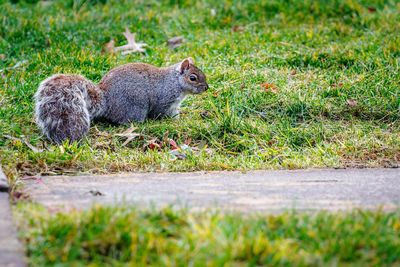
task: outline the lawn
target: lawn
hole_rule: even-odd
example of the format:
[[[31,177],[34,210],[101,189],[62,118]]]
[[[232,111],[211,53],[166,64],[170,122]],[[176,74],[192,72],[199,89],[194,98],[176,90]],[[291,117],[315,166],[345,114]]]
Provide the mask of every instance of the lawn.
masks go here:
[[[235,214],[224,214],[215,212],[190,213],[183,211],[175,211],[169,208],[161,210],[140,211],[130,207],[96,207],[86,212],[52,213],[30,205],[24,204],[18,206],[17,218],[22,231],[21,238],[25,240],[31,266],[396,266],[400,265],[400,212],[389,213],[360,211],[334,214],[321,212],[317,214],[301,214],[290,212],[278,215],[264,215],[242,216]]]
[[[126,171],[164,171],[284,169],[316,167],[398,167],[400,160],[400,35],[400,4],[396,0],[346,1],[266,1],[172,1],[75,1],[0,1],[0,164],[16,186],[24,175],[48,174],[107,173]],[[14,214],[32,266],[96,266],[111,265],[198,266],[281,265],[286,266],[357,265],[400,265],[400,212],[360,211],[336,213],[253,215],[225,214],[214,212],[193,213],[172,209],[140,211],[132,207],[96,207],[87,211],[57,212],[24,202],[14,207]],[[129,62],[139,61],[164,66],[175,63],[189,56],[193,57],[197,65],[205,71],[211,89],[207,93],[191,97],[184,102],[180,118],[159,120],[114,127],[106,122],[94,122],[88,137],[78,143],[53,145],[43,137],[35,124],[33,114],[33,96],[40,82],[54,73],[79,73],[96,82],[111,68]],[[125,43],[122,33],[126,27],[136,33],[138,40],[149,44],[146,53],[126,55],[108,53],[103,47],[113,38],[118,46]],[[175,36],[183,36],[185,41],[179,48],[170,49],[166,41]],[[128,130],[142,135],[128,143],[121,134]],[[176,143],[180,148],[180,154],[171,154]]]
[[[400,79],[399,70],[400,48],[400,5],[395,1],[188,1],[91,1],[41,1],[35,4],[20,1],[16,4],[2,0],[0,11],[0,162],[8,175],[15,180],[25,175],[71,173],[105,173],[127,171],[176,171],[327,167],[355,167],[398,166],[400,159]],[[43,137],[35,124],[33,114],[33,96],[41,80],[55,73],[79,73],[96,82],[111,68],[129,62],[139,61],[164,66],[175,63],[188,56],[192,56],[208,77],[210,89],[207,93],[191,97],[184,102],[180,118],[151,121],[116,127],[103,122],[93,123],[89,136],[79,143],[52,145]],[[136,33],[138,40],[149,44],[146,53],[126,55],[104,53],[104,45],[114,38],[117,46],[125,43],[122,33],[126,27]],[[185,41],[180,48],[172,49],[167,46],[167,40],[175,36],[183,36]],[[125,138],[117,136],[128,129],[144,135],[125,144]],[[171,155],[170,138],[182,147],[183,158]],[[153,149],[149,143],[157,143],[161,149]],[[35,149],[29,148],[24,142],[29,142]],[[45,150],[36,153],[35,148]]]

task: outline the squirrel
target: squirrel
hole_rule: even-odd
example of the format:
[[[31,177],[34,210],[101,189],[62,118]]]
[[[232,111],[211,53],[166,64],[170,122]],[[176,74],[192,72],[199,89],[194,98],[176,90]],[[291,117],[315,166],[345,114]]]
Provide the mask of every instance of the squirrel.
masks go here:
[[[179,106],[188,94],[199,94],[209,89],[205,74],[195,66],[192,58],[188,58],[172,66],[159,68],[145,63],[129,63],[110,70],[97,85],[80,75],[68,74],[56,74],[41,82],[35,96],[36,107],[35,114],[37,124],[50,141],[60,144],[67,139],[74,141],[79,140],[85,136],[89,130],[91,121],[101,118],[115,124],[125,124],[132,121],[141,122],[147,119],[154,119],[166,117],[175,117],[179,115]]]

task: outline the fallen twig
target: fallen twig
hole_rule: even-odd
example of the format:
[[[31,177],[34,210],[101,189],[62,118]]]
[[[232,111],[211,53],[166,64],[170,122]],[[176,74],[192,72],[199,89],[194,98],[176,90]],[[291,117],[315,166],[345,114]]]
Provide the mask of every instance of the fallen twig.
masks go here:
[[[113,49],[115,52],[122,51],[122,55],[138,52],[140,53],[145,52],[144,46],[145,47],[148,45],[145,43],[137,43],[135,39],[135,34],[130,32],[127,26],[125,29],[125,32],[123,33],[128,42],[128,44],[122,46],[116,47]]]
[[[123,144],[121,145],[125,146],[131,141],[135,139],[136,137],[145,136],[139,133],[134,132],[135,129],[136,131],[136,127],[132,127],[130,128],[129,128],[125,131],[124,132],[119,134],[115,134],[115,136],[118,136],[127,138]]]
[[[27,63],[29,61],[27,60],[23,60],[18,62],[14,65],[15,66],[10,67],[0,70],[0,74],[1,73],[7,70],[14,69],[15,69]]]
[[[37,153],[43,152],[45,150],[36,147],[31,144],[24,138],[18,138],[8,135],[2,135],[6,138],[11,139],[9,140],[19,141],[23,143],[34,152]]]

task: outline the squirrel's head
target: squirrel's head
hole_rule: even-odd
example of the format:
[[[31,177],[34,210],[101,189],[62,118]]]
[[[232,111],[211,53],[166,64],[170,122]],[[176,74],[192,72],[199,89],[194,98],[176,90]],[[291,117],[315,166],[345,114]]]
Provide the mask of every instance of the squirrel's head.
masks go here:
[[[206,79],[205,74],[198,68],[194,64],[193,58],[188,58],[183,60],[181,63],[177,64],[177,70],[179,73],[179,82],[184,91],[193,94],[197,94],[201,93],[205,91],[209,88]]]

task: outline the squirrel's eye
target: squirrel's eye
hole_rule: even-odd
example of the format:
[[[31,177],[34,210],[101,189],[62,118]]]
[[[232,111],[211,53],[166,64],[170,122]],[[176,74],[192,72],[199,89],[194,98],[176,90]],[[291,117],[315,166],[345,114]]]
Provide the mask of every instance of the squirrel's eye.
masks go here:
[[[189,78],[190,80],[191,81],[196,81],[197,80],[197,76],[193,74],[192,75],[191,74]]]

